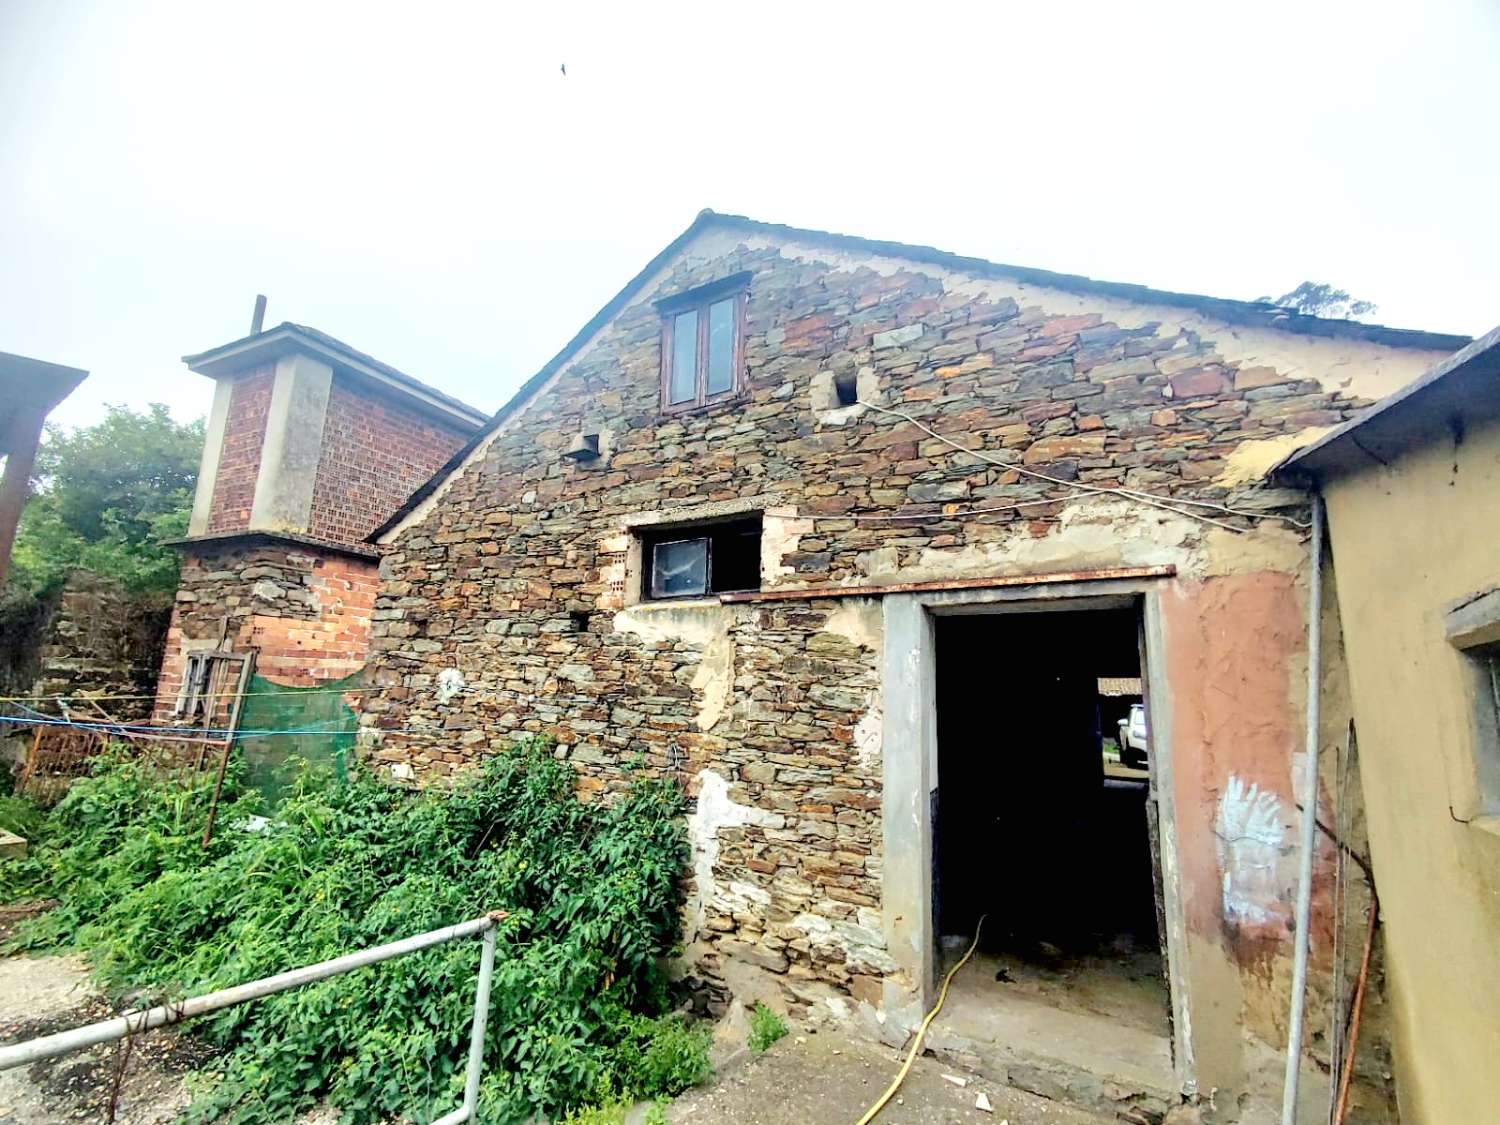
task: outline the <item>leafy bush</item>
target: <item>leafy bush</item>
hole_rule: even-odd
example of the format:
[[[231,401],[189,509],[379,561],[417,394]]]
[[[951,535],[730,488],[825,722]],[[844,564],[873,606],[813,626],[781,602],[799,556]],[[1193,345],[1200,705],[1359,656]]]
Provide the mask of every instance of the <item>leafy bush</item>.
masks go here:
[[[751,1032],[747,1044],[753,1052],[759,1053],[764,1051],[787,1034],[788,1029],[780,1015],[762,1003],[757,1003],[750,1013]]]
[[[117,991],[144,989],[152,1000],[211,991],[502,909],[487,1039],[481,1119],[517,1123],[539,1112],[555,1118],[581,1106],[678,1092],[707,1074],[706,1037],[664,1013],[669,999],[663,960],[677,937],[680,878],[687,858],[680,791],[669,783],[639,779],[614,805],[583,805],[572,794],[573,772],[529,740],[447,791],[413,795],[357,771],[347,786],[310,771],[301,776],[270,826],[253,833],[244,823],[259,799],[232,770],[210,848],[199,848],[210,778],[162,777],[131,761],[111,755],[57,805],[34,856],[17,867],[9,888],[53,895],[61,905],[26,928],[20,941],[33,948],[72,943],[89,952],[102,984]],[[203,1033],[227,1050],[188,1114],[196,1121],[282,1122],[322,1097],[356,1123],[399,1118],[429,1120],[460,1101],[479,951],[477,940],[451,943],[198,1020]]]
[[[0,828],[32,840],[42,831],[43,815],[40,809],[28,799],[10,794],[0,794]],[[9,770],[2,770],[8,774]]]

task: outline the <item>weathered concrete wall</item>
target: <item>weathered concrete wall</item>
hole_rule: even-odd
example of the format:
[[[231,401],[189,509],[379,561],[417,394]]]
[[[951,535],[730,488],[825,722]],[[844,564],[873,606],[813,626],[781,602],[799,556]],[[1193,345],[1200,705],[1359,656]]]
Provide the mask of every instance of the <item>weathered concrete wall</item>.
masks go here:
[[[1426,1123],[1490,1120],[1500,1102],[1500,1019],[1500,830],[1482,808],[1475,777],[1475,687],[1464,657],[1445,639],[1444,614],[1456,601],[1500,584],[1493,529],[1500,526],[1500,425],[1491,424],[1457,435],[1447,433],[1391,461],[1329,482],[1325,488],[1359,737],[1364,791],[1385,929],[1395,1027],[1398,1088],[1404,1121]]]
[[[1182,822],[1195,1004],[1222,1005],[1223,1019],[1203,1012],[1200,1088],[1242,1089],[1250,1069],[1242,1042],[1273,1052],[1287,963],[1293,767],[1300,745],[1305,547],[1285,526],[1226,516],[1228,529],[1117,497],[1084,496],[1021,474],[1022,466],[1067,482],[1134,487],[1304,516],[1300,497],[1260,485],[1254,467],[1422,370],[1432,355],[1213,324],[1183,310],[1139,307],[895,262],[713,234],[689,246],[393,535],[375,615],[373,672],[386,691],[368,701],[365,744],[375,760],[439,776],[502,748],[516,730],[550,731],[591,791],[621,784],[627,761],[680,776],[700,802],[691,822],[697,857],[688,935],[698,974],[712,996],[770,975],[803,1001],[832,986],[875,1002],[898,971],[882,922],[882,630],[876,602],[630,605],[639,576],[631,532],[643,513],[669,509],[679,517],[753,507],[766,511],[762,579],[772,589],[1162,564],[1178,567],[1161,592],[1175,758],[1189,763],[1171,798]],[[693,415],[659,416],[660,323],[652,299],[748,270],[746,398]],[[861,406],[830,409],[828,374],[854,372],[863,397],[908,411],[1002,465],[954,452],[912,424]],[[1249,818],[1267,829],[1268,865],[1214,831]],[[578,433],[608,434],[606,457],[582,466],[558,456]],[[949,517],[891,524],[849,517],[899,510]],[[964,510],[1042,499],[1036,507],[965,518]]]

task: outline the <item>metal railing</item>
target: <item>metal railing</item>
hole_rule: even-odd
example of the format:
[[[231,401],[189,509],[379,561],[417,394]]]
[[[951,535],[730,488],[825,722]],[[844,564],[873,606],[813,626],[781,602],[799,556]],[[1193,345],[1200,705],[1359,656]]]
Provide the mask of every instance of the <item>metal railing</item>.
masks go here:
[[[507,916],[496,910],[479,918],[204,995],[151,1008],[128,1012],[110,1019],[0,1048],[0,1071],[17,1067],[179,1022],[189,1018],[247,1002],[458,939],[481,935],[482,947],[462,1106],[435,1120],[429,1125],[456,1125],[474,1120],[482,1072],[485,1034],[495,954],[497,924]]]

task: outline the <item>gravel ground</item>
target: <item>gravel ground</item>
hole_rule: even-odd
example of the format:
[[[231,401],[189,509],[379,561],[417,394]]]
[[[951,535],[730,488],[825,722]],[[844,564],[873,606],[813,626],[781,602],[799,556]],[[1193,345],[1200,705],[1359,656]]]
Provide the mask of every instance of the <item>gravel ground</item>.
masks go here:
[[[136,1038],[127,1054],[119,1044],[108,1044],[0,1073],[0,1125],[27,1125],[71,1121],[107,1122],[112,1101],[116,1125],[164,1125],[175,1120],[189,1101],[183,1076],[212,1058],[213,1052],[200,1042],[166,1028]],[[106,1018],[115,1012],[88,984],[86,963],[74,956],[0,957],[0,1042],[16,1042]]]
[[[685,1125],[789,1125],[795,1123],[854,1125],[898,1073],[903,1058],[898,1052],[827,1028],[815,1034],[792,1033],[763,1054],[725,1072],[713,1085],[680,1096],[666,1111],[669,1122]],[[901,1089],[877,1118],[878,1125],[935,1125],[939,1123],[979,1123],[1019,1125],[1113,1125],[1112,1120],[982,1079],[925,1057],[918,1060]],[[974,1108],[980,1092],[989,1099],[991,1113]],[[963,1088],[944,1079],[945,1074],[965,1079]]]

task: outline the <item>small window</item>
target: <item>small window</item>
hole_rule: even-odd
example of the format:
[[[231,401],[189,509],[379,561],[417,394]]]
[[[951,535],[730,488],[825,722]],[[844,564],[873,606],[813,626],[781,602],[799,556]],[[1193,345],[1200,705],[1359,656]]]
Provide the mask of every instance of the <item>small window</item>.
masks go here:
[[[663,319],[662,409],[666,412],[684,411],[735,397],[743,388],[743,322],[749,274],[741,274],[657,303]]]
[[[759,589],[762,521],[758,515],[753,518],[646,530],[641,533],[643,568],[642,597],[649,601]]]
[[[1488,818],[1500,817],[1500,590],[1491,589],[1469,597],[1447,611],[1445,623],[1447,638],[1460,652],[1469,682],[1466,686],[1473,710],[1472,731],[1472,761],[1473,793],[1458,792],[1452,795],[1456,818],[1467,821],[1479,815]]]

